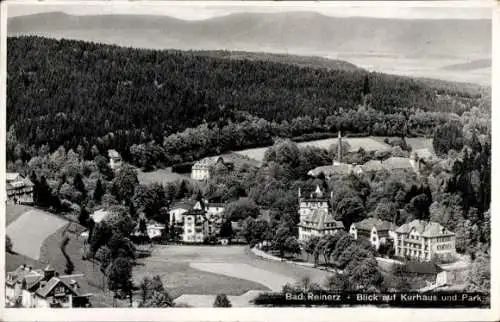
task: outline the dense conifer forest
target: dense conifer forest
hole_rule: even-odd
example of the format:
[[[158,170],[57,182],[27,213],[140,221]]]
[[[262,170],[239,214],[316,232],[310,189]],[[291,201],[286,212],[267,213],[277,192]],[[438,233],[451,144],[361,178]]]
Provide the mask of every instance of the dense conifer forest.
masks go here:
[[[57,40],[31,36],[8,38],[7,104],[8,146],[12,162],[20,159],[27,161],[38,154],[40,147],[54,152],[59,146],[80,151],[85,159],[92,159],[96,149],[102,153],[111,147],[121,152],[126,160],[134,162],[147,152],[149,163],[165,165],[193,160],[207,155],[272,143],[275,137],[295,137],[341,131],[368,135],[432,135],[434,128],[447,122],[455,113],[459,115],[473,107],[489,111],[488,91],[475,86],[373,73],[338,62],[339,69],[324,68],[324,61],[305,63],[279,63],[276,59],[258,60],[253,54],[235,59],[225,52],[189,52],[134,49],[73,40]],[[199,139],[184,140],[193,134]]]

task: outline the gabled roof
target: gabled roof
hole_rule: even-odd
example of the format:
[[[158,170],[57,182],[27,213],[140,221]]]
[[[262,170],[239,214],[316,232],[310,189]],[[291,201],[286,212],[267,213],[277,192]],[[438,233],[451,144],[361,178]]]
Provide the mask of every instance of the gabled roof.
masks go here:
[[[62,284],[67,288],[74,294],[72,295],[78,295],[74,289],[63,281],[56,277],[52,277],[43,287],[39,288],[36,292],[36,294],[43,298],[47,297],[48,295],[57,285]]]
[[[6,273],[11,276],[11,281],[6,279],[5,281],[7,285],[14,285],[15,283],[24,279],[26,280],[26,284],[28,288],[35,284],[42,279],[43,279],[44,275],[43,271],[39,269],[30,270],[25,267],[21,264],[16,270]]]
[[[109,216],[110,212],[101,208],[90,215],[94,222],[97,223],[98,223],[104,220]]]
[[[213,166],[218,163],[217,162],[221,161],[225,164],[224,159],[220,156],[214,156],[212,157],[207,157],[200,160],[196,162],[193,166],[193,168],[202,167],[206,167]]]
[[[414,220],[411,222],[403,225],[396,230],[397,233],[403,233],[407,234],[411,232],[412,229],[414,229],[421,235],[425,237],[432,237],[447,236],[454,235],[454,233],[448,230],[438,223],[434,222],[429,222],[421,220]]]
[[[115,159],[119,159],[121,158],[120,154],[115,150],[111,149],[109,150],[108,151],[108,156],[111,158]]]
[[[20,176],[22,178],[19,173],[7,172],[6,175],[6,181],[9,181],[18,180]]]
[[[388,221],[380,220],[382,219],[370,217],[356,223],[353,223],[357,230],[361,230],[370,231],[374,227],[379,231],[387,231],[396,229],[395,225]]]
[[[322,173],[326,176],[339,175],[349,174],[351,170],[351,166],[349,164],[343,163],[339,163],[337,164],[325,166],[321,166],[313,169],[308,172],[308,175],[316,177]]]
[[[306,227],[310,227],[318,230],[333,229],[342,229],[345,227],[341,221],[336,221],[331,213],[325,209],[319,208],[312,213],[307,216],[300,224],[301,226]],[[330,224],[328,228],[326,224]]]
[[[182,200],[175,203],[170,207],[170,210],[177,209],[181,209],[190,210],[196,205],[197,201],[196,200],[184,199],[186,200]]]
[[[399,157],[391,157],[386,160],[382,162],[383,167],[390,171],[390,170],[403,169],[412,169],[413,167],[409,158]]]

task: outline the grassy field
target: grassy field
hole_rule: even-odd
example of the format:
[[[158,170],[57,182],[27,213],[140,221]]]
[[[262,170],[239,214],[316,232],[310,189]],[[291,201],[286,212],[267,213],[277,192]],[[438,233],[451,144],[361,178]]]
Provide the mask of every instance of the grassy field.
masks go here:
[[[354,152],[359,150],[359,148],[363,148],[367,151],[371,151],[386,150],[390,149],[390,146],[371,137],[364,137],[360,138],[344,138],[344,140],[348,142],[350,146],[350,151]],[[331,145],[338,142],[338,138],[332,138],[328,139],[325,139],[298,143],[298,145],[302,147],[307,146],[311,146],[325,149],[329,149]]]
[[[344,138],[344,140],[348,141],[351,147],[351,151],[357,151],[361,147],[367,151],[382,150],[387,150],[391,147],[383,142],[384,137],[364,137],[362,138]],[[269,147],[264,147],[260,148],[247,149],[234,152],[261,162],[263,161],[265,152]],[[337,142],[337,137],[333,138],[317,140],[297,143],[299,147],[311,146],[320,148],[327,149],[333,144]]]
[[[67,221],[61,218],[46,212],[32,208],[21,214],[7,226],[6,233],[11,239],[13,243],[13,251],[36,260],[40,258],[40,249],[45,240],[59,229],[65,225]]]
[[[173,172],[170,167],[165,169],[158,169],[154,171],[144,172],[138,169],[138,175],[139,183],[142,184],[147,185],[155,183],[166,185],[167,183],[174,182],[180,180],[186,179],[190,180],[190,176],[180,174]]]
[[[319,282],[323,282],[328,273],[323,271],[281,262],[267,261],[259,258],[252,254],[247,247],[241,246],[179,246],[170,245],[166,246],[156,246],[152,256],[141,261],[142,265],[134,267],[134,282],[139,283],[144,276],[152,276],[158,274],[162,277],[164,285],[174,298],[184,294],[210,294],[225,293],[229,295],[240,295],[250,290],[270,290],[272,286],[290,281],[298,280],[306,275]],[[273,277],[276,281],[270,281]]]
[[[174,298],[184,294],[210,294],[225,293],[229,295],[240,295],[249,290],[269,290],[265,286],[248,280],[235,278],[195,269],[190,266],[190,263],[196,262],[213,261],[230,261],[233,253],[229,248],[218,247],[188,246],[156,246],[152,256],[141,260],[139,265],[134,267],[134,282],[138,285],[145,276],[151,277],[155,275],[160,275],[165,287]]]
[[[368,151],[382,151],[390,149],[390,146],[384,142],[385,137],[370,136],[372,137],[352,138],[344,138],[350,145],[350,151],[354,152],[362,148]],[[406,138],[408,144],[412,146],[413,150],[426,148],[433,152],[432,138],[417,137],[419,138]],[[264,147],[260,148],[255,148],[236,151],[236,153],[255,160],[262,162],[266,151],[269,147]],[[317,140],[297,143],[299,147],[310,146],[327,149],[333,144],[337,142],[337,137],[334,138]]]
[[[72,274],[83,274],[84,276],[78,280],[82,293],[93,293],[91,300],[93,307],[110,307],[113,305],[112,294],[101,287],[106,282],[103,278],[103,274],[100,272],[98,263],[94,264],[89,261],[82,260],[83,239],[78,236],[78,234],[69,233],[65,225],[45,240],[41,250],[40,262],[47,266],[48,262],[57,271],[64,276],[64,272],[66,265],[66,261],[60,249],[60,245],[64,235],[70,236],[70,241],[66,247],[66,251],[74,265],[74,270]],[[126,301],[119,301],[117,306],[125,306],[129,303]]]
[[[18,205],[7,203],[6,206],[5,210],[6,218],[6,226],[7,226],[18,218],[24,213],[33,208],[30,208],[32,207],[22,205]]]

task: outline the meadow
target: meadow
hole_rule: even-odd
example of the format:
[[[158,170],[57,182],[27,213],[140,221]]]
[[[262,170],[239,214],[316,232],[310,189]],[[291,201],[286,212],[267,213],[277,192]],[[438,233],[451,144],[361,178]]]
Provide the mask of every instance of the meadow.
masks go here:
[[[361,148],[365,149],[367,151],[378,151],[389,150],[390,146],[384,142],[385,137],[370,136],[370,137],[343,138],[348,142],[351,148],[349,149],[353,152]],[[254,148],[237,151],[234,153],[240,154],[249,158],[262,162],[264,159],[265,152],[269,147],[262,147],[260,148]],[[337,142],[337,137],[333,138],[317,140],[297,143],[299,147],[311,146],[325,149],[329,149],[331,145]],[[407,138],[407,143],[411,145],[413,149],[418,149],[427,148],[432,149],[432,138],[427,138],[420,137],[416,138]]]
[[[13,218],[15,214],[19,217],[9,223],[6,230],[6,234],[11,238],[13,245],[13,251],[36,260],[40,258],[40,249],[45,240],[59,229],[65,225],[67,221],[59,217],[43,211],[35,209],[25,208],[25,212],[19,213],[19,211],[7,216]]]

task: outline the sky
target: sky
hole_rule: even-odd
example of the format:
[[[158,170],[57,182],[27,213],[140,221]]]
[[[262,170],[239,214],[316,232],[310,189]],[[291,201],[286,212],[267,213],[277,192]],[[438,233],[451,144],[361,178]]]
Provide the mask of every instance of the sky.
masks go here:
[[[12,17],[45,12],[59,11],[74,15],[119,14],[166,15],[185,20],[198,20],[242,12],[264,13],[300,11],[306,11],[317,12],[328,16],[345,17],[351,16],[381,18],[416,19],[491,19],[491,0],[440,1],[418,1],[402,3],[393,1],[389,2],[384,1],[368,2],[286,2],[273,2],[206,1],[139,1],[70,1],[42,1],[11,0],[8,4],[7,11],[8,17]]]

